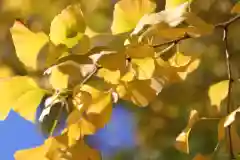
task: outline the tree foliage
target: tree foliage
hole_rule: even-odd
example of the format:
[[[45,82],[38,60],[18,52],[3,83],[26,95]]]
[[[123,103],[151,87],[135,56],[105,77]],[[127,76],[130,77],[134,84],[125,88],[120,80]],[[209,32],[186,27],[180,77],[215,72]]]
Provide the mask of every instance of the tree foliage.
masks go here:
[[[160,11],[157,1],[149,0],[120,0],[113,4],[106,0],[102,1],[96,0],[91,5],[79,0],[64,1],[60,2],[48,0],[39,1],[25,0],[16,3],[12,0],[4,0],[2,4],[0,18],[2,19],[1,23],[0,40],[12,44],[12,51],[1,45],[1,52],[5,52],[2,57],[3,63],[0,67],[1,80],[0,85],[0,119],[5,120],[11,108],[24,118],[34,123],[38,121],[45,124],[45,119],[50,116],[52,120],[48,131],[49,137],[42,145],[35,148],[15,152],[15,160],[25,160],[35,158],[43,160],[56,160],[62,158],[73,160],[101,159],[101,154],[84,143],[84,137],[95,133],[109,122],[114,104],[121,100],[128,101],[132,104],[141,107],[151,106],[157,112],[162,103],[158,98],[162,91],[181,83],[189,83],[189,76],[195,71],[204,72],[201,66],[205,60],[202,51],[190,44],[187,48],[183,49],[185,43],[201,42],[216,34],[218,35],[216,43],[220,43],[224,51],[222,55],[225,63],[225,75],[219,78],[214,82],[206,80],[209,84],[204,95],[209,98],[210,104],[205,107],[213,108],[209,114],[204,114],[202,110],[197,107],[192,106],[188,116],[188,121],[182,131],[175,135],[175,148],[189,155],[194,160],[201,160],[216,159],[221,149],[230,151],[227,155],[232,159],[237,156],[240,150],[236,143],[239,139],[237,131],[237,121],[239,109],[233,101],[235,95],[234,89],[238,82],[238,78],[234,77],[234,66],[232,59],[231,29],[240,18],[240,3],[231,3],[226,0],[230,7],[226,11],[228,16],[220,22],[215,22],[205,18],[194,6],[205,3],[205,1],[195,0],[166,0],[165,9]],[[214,136],[212,145],[200,151],[197,144],[193,144],[193,139],[207,133]],[[66,125],[60,135],[54,135],[63,112],[67,112]],[[113,15],[109,18],[101,18],[97,16],[101,9],[109,10]],[[97,31],[89,21],[91,17],[96,21],[101,21],[103,28],[98,29],[103,31]],[[40,118],[36,116],[36,110],[44,97],[46,97]],[[56,114],[52,115],[50,111],[55,109]],[[190,88],[183,87],[179,90],[186,90]],[[208,6],[201,5],[207,10]],[[184,92],[178,94],[184,96]],[[165,110],[171,110],[171,106]],[[7,19],[3,18],[7,15]]]

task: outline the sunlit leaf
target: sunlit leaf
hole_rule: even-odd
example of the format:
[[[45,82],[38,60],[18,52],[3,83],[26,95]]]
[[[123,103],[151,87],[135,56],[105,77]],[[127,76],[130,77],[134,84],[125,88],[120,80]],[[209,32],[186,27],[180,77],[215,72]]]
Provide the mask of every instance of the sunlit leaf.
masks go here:
[[[35,70],[39,68],[39,57],[40,53],[45,45],[49,42],[47,34],[46,36],[43,32],[36,33],[32,32],[27,28],[23,25],[21,23],[15,22],[13,26],[10,31],[12,36],[14,45],[16,50],[17,55],[21,62],[23,62],[26,67],[28,67],[28,69]]]
[[[187,2],[181,5],[176,8],[166,10],[156,13],[149,14],[145,14],[139,21],[136,27],[132,33],[133,35],[136,34],[140,33],[140,32],[145,26],[150,25],[162,24],[162,25],[166,26],[166,24],[167,24],[172,27],[174,27],[180,24],[185,18],[183,15],[187,12],[186,11],[188,4]]]
[[[219,111],[221,109],[219,108],[222,101],[223,100],[227,97],[228,91],[229,80],[225,80],[220,82],[219,82],[215,84],[211,85],[208,91],[208,95],[210,99],[211,105],[213,105],[217,107]]]
[[[190,2],[193,0],[167,0],[165,5],[165,9],[175,8],[176,7],[186,2]]]
[[[0,85],[1,93],[2,93],[0,97],[1,104],[0,111],[0,119],[3,120],[6,118],[11,108],[17,112],[26,119],[33,122],[35,121],[35,116],[36,110],[41,101],[41,100],[44,95],[44,91],[40,89],[34,81],[33,79],[23,76],[16,76],[18,77],[14,77],[7,79],[1,80]]]
[[[221,119],[220,123],[219,121],[218,130],[218,137],[219,141],[224,139],[225,135],[226,128],[230,126],[232,124],[233,124],[236,119],[237,114],[239,114],[240,110],[240,108],[238,108],[225,117]]]
[[[153,79],[151,80],[136,80],[126,83],[119,84],[116,89],[117,92],[122,99],[131,101],[138,106],[144,107],[148,105],[151,101],[155,99],[158,94],[162,89],[162,85]]]
[[[82,14],[81,7],[78,5],[71,5],[66,8],[58,15],[54,18],[51,24],[50,31],[50,40],[56,45],[60,44],[64,44],[70,48],[77,44],[80,39],[81,39],[86,28],[85,22]]]
[[[179,72],[178,70],[178,75],[180,76],[182,80],[185,80],[189,73],[191,73],[197,69],[199,67],[200,63],[200,59],[194,59],[196,60],[192,60],[192,62],[188,64],[184,70],[185,71],[181,71],[181,68]]]
[[[144,14],[153,12],[155,10],[156,6],[157,5],[153,2],[149,0],[121,0],[115,4],[114,12],[114,16],[113,23],[111,29],[114,34],[116,34],[130,31],[135,28],[136,25],[141,18]]]
[[[190,113],[189,120],[187,126],[184,130],[184,131],[179,134],[176,139],[175,147],[179,150],[186,153],[189,153],[189,134],[191,130],[191,129],[195,123],[199,120],[199,115],[197,111],[196,110],[192,110]]]
[[[231,11],[231,13],[240,13],[240,2],[239,2],[235,4]]]
[[[146,57],[146,58],[139,59],[135,58],[131,60],[131,62],[133,65],[133,69],[137,70],[136,71],[136,78],[140,80],[144,80],[151,79],[153,76],[153,74],[155,70],[155,64],[154,59],[150,57]]]
[[[121,77],[121,75],[120,70],[115,70],[115,71],[108,69],[104,68],[100,68],[97,73],[97,77],[98,76],[102,78],[107,82],[113,84],[118,84]]]
[[[95,67],[95,65],[87,62],[86,64],[79,64],[71,60],[67,60],[69,61],[66,61],[50,68],[50,83],[54,89],[62,89],[70,87],[72,87],[77,84],[80,84],[84,79],[87,75],[94,71]]]
[[[212,159],[211,155],[206,155],[198,154],[192,159],[195,160],[212,160]]]
[[[150,45],[142,44],[144,45],[139,45],[133,46],[135,45],[128,47],[125,53],[125,54],[132,58],[138,58],[153,57],[155,52],[153,47],[149,46]]]
[[[77,141],[79,142],[75,145],[71,146],[68,145],[68,139],[66,134],[65,134],[58,136],[53,138],[53,137],[48,138],[42,145],[32,149],[28,149],[20,151],[17,151],[14,156],[16,160],[21,160],[25,159],[27,160],[33,157],[43,160],[56,160],[60,159],[79,160],[77,159],[86,160],[92,159],[95,160],[100,160],[100,155],[96,150],[92,149],[88,146],[82,141]]]
[[[97,128],[89,121],[85,119],[82,117],[77,117],[79,118],[77,123],[71,124],[68,128],[68,135],[69,139],[67,140],[70,142],[68,142],[70,146],[76,144],[78,140],[79,140],[84,137],[83,136],[87,135],[91,135],[95,133]]]
[[[191,57],[190,56],[186,56],[182,53],[180,52],[175,53],[169,60],[170,64],[170,65],[176,67],[180,67],[185,66],[189,64],[191,60]]]
[[[184,16],[186,17],[185,20],[189,25],[196,27],[196,28],[202,35],[205,34],[211,34],[213,32],[214,28],[214,26],[210,24],[207,23],[199,17],[193,13],[187,12],[189,13],[185,13]]]

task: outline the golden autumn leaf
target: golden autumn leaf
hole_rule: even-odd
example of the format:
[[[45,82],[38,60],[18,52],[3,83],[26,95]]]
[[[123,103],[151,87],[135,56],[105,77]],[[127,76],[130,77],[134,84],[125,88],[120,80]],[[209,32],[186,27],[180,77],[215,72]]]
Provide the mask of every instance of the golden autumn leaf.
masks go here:
[[[224,80],[222,81],[221,81],[210,86],[209,90],[208,91],[208,95],[210,99],[211,105],[212,105],[216,106],[219,111],[221,109],[219,108],[222,101],[223,100],[227,97],[228,91],[229,80]]]
[[[156,7],[156,4],[150,0],[121,0],[115,4],[113,16],[114,16],[113,21],[111,28],[113,34],[117,34],[126,32],[130,31],[135,28],[136,25],[141,18],[143,16],[148,13],[150,13],[154,11]]]
[[[151,79],[153,76],[155,69],[155,64],[154,59],[150,57],[146,57],[146,58],[139,59],[135,58],[131,60],[131,61],[133,68],[136,72],[136,78],[140,80],[144,80]]]
[[[189,64],[191,60],[191,56],[186,56],[182,53],[180,52],[175,53],[169,60],[170,64],[170,65],[176,67],[180,67],[185,66]]]
[[[237,2],[234,6],[231,11],[231,13],[240,13],[240,2]]]
[[[118,84],[121,77],[121,75],[120,70],[115,70],[115,71],[108,69],[104,68],[100,68],[97,73],[97,76],[102,78],[107,82],[113,84]]]
[[[189,73],[191,73],[197,69],[199,67],[200,63],[200,59],[195,59],[190,62],[192,63],[190,63],[185,67],[184,71],[181,71],[181,68],[179,72],[178,70],[178,73],[179,77],[183,80],[185,80]]]
[[[75,62],[71,60],[68,60],[64,62],[56,65],[50,68],[49,71],[50,76],[49,81],[53,88],[58,89],[62,89],[70,87],[74,87],[73,86],[81,83],[81,81],[83,81],[86,76],[95,70],[95,65],[90,62],[92,61],[87,62],[84,64],[80,64]]]
[[[86,26],[82,13],[80,5],[74,4],[76,5],[70,5],[63,10],[62,11],[60,14],[55,17],[54,18],[51,24],[50,31],[50,35],[49,33],[50,39],[55,45],[64,44],[68,47],[71,48],[78,43],[78,42],[83,36],[84,31],[85,33]]]
[[[4,64],[0,64],[0,78],[4,78],[11,77],[15,75],[15,73],[11,67],[10,69],[10,66]]]
[[[197,111],[196,110],[192,110],[190,113],[189,120],[187,126],[184,130],[184,131],[179,134],[176,139],[175,146],[178,150],[183,151],[181,152],[189,153],[189,135],[191,130],[193,126],[199,119],[199,115]]]
[[[225,117],[221,119],[218,125],[218,137],[219,141],[224,139],[225,135],[225,132],[226,128],[233,124],[236,119],[237,114],[239,114],[240,110],[240,108],[238,108]]]
[[[131,45],[126,49],[125,54],[132,58],[141,58],[150,57],[154,57],[154,52],[155,54],[154,48],[146,44],[141,45],[139,44],[135,45]]]
[[[159,82],[153,79],[149,79],[151,80],[135,80],[127,83],[125,82],[122,83],[117,86],[116,90],[120,98],[123,98],[121,99],[132,101],[135,105],[143,107],[147,106],[151,101],[155,99],[158,94],[162,89],[162,87],[161,83],[157,83]]]
[[[198,30],[201,35],[205,35],[213,33],[214,29],[214,25],[209,24],[193,13],[189,12],[188,12],[183,15],[186,17],[185,20],[188,24],[196,28],[197,32]]]
[[[96,150],[92,149],[88,146],[82,141],[78,141],[78,143],[72,146],[70,146],[69,147],[67,134],[65,132],[65,134],[55,137],[51,137],[46,140],[45,141],[42,145],[32,149],[21,150],[16,152],[14,156],[16,160],[21,160],[25,159],[27,160],[34,157],[43,160],[57,160],[65,158],[71,160],[79,160],[79,159],[83,160],[87,160],[91,159],[96,160],[100,160],[101,156],[100,155]]]
[[[143,30],[145,26],[152,26],[157,25],[157,27],[162,26],[165,28],[168,26],[175,27],[185,20],[184,19],[186,18],[184,17],[184,13],[186,13],[189,3],[187,2],[184,3],[175,8],[171,8],[157,13],[149,13],[144,15],[139,21],[136,26],[134,30],[131,34],[134,35],[138,35]],[[160,27],[159,29],[161,29]],[[145,32],[144,34],[146,34]]]
[[[18,113],[23,117],[28,120],[32,122],[36,121],[35,120],[35,115],[37,108],[41,101],[41,100],[45,93],[43,90],[38,87],[34,80],[28,77],[24,76],[18,76],[14,77],[1,80],[0,83],[1,94],[0,99],[1,103],[0,112],[0,119],[3,120],[6,118],[11,108]]]
[[[97,130],[96,126],[94,126],[91,122],[87,120],[82,116],[82,115],[78,117],[78,121],[76,123],[72,124],[69,126],[68,127],[68,132],[67,130],[68,138],[69,138],[68,141],[69,145],[71,146],[77,143],[77,141],[84,137],[86,135],[93,135]]]
[[[186,2],[190,2],[193,0],[166,0],[165,9],[175,8],[180,5]]]
[[[35,70],[39,68],[39,57],[40,53],[43,49],[45,45],[49,42],[49,38],[48,37],[45,33],[41,32],[37,33],[32,32],[27,28],[25,26],[18,22],[15,22],[11,29],[10,29],[13,40],[14,45],[16,50],[16,53],[19,59],[27,68],[31,70]]]

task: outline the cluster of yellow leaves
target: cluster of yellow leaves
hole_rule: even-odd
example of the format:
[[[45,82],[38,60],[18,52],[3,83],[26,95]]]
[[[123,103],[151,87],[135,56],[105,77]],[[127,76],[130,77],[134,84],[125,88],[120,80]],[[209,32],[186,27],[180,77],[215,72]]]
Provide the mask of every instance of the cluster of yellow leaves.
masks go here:
[[[67,125],[63,132],[58,137],[50,137],[42,146],[32,149],[17,152],[15,156],[16,160],[22,160],[34,156],[46,160],[53,160],[67,157],[70,159],[100,159],[97,153],[84,144],[83,140],[84,136],[94,134],[98,129],[102,128],[107,124],[111,117],[113,105],[119,98],[130,101],[136,105],[144,107],[154,100],[165,85],[184,79],[199,66],[200,60],[198,57],[188,56],[178,50],[167,60],[161,57],[170,48],[174,48],[178,39],[188,35],[195,37],[211,33],[214,27],[201,19],[194,14],[186,11],[190,2],[182,1],[167,1],[166,10],[154,14],[157,5],[150,0],[120,0],[115,5],[110,35],[99,36],[89,35],[81,7],[79,4],[70,5],[64,9],[59,14],[55,16],[51,23],[49,36],[43,32],[33,32],[21,23],[16,21],[10,29],[17,56],[24,65],[27,72],[31,73],[37,72],[36,77],[28,76],[16,76],[0,80],[1,97],[0,118],[2,120],[6,118],[11,108],[26,119],[34,122],[36,109],[42,98],[47,92],[58,98],[57,101],[63,101],[66,105],[61,107],[69,107],[67,121]],[[189,123],[184,132],[179,135],[176,146],[185,152],[189,153],[188,140],[188,135],[198,116],[194,110],[189,118]],[[209,90],[209,95],[211,99],[212,105],[220,105],[220,100],[214,98],[215,87]],[[45,89],[38,83],[42,78],[46,78],[51,87]],[[117,39],[124,37],[120,48],[114,48],[112,44]],[[228,117],[224,126],[231,124],[233,120]],[[157,50],[155,46],[166,47],[161,51]],[[56,101],[52,101],[47,107],[52,107]],[[68,95],[61,97],[61,93],[65,93],[66,90]],[[100,45],[94,42],[99,37]],[[221,96],[221,100],[226,96],[225,91]],[[187,26],[179,27],[184,21]],[[111,40],[106,43],[106,37]],[[126,37],[119,34],[126,34]],[[68,94],[69,90],[72,94]],[[229,117],[236,117],[232,115]]]

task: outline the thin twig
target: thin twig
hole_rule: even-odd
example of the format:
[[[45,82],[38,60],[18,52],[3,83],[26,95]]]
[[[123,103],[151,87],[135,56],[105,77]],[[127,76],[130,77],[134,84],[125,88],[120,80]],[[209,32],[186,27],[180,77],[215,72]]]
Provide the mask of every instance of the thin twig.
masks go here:
[[[231,104],[231,98],[232,94],[233,82],[231,66],[230,59],[231,61],[231,56],[229,52],[229,43],[227,39],[228,31],[228,25],[232,23],[233,21],[230,23],[225,23],[226,26],[224,26],[223,31],[223,40],[225,47],[225,51],[226,63],[228,79],[229,80],[228,87],[227,104],[227,114],[230,114],[232,109]],[[233,147],[232,144],[231,129],[231,125],[227,127],[227,132],[229,139],[229,148],[230,160],[234,159]]]

